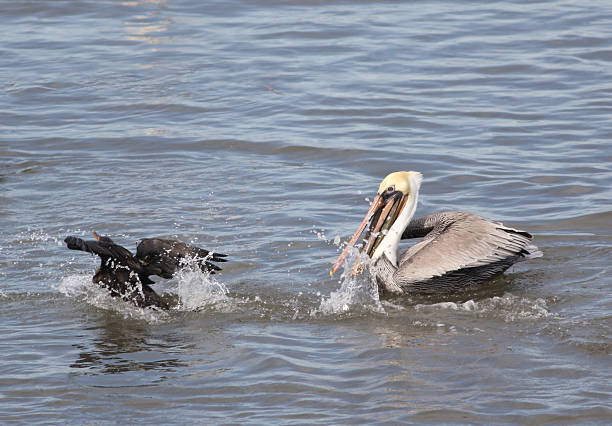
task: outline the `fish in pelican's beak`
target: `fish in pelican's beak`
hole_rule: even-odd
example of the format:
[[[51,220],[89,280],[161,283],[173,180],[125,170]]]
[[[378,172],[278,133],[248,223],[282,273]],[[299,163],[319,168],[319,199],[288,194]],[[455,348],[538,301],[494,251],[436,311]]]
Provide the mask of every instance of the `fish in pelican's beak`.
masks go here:
[[[397,245],[402,233],[415,212],[417,196],[422,176],[419,172],[395,172],[388,175],[380,184],[377,194],[359,227],[336,261],[330,273],[330,277],[337,271],[345,259],[350,248],[354,246],[369,223],[368,229],[365,235],[364,242],[360,252],[365,253],[374,260],[378,259],[388,248],[395,250],[388,253],[390,258],[395,264]],[[358,261],[353,268],[354,273],[360,272],[360,265]]]

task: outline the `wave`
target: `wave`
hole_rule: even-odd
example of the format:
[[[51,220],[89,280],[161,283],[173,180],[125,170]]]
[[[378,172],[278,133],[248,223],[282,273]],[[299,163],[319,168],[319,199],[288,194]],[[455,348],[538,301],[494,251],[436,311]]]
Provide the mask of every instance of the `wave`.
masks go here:
[[[496,296],[477,301],[471,299],[465,302],[442,302],[431,304],[418,304],[413,308],[418,312],[430,313],[441,311],[455,311],[472,313],[478,316],[485,316],[500,319],[506,322],[512,322],[524,320],[533,320],[551,317],[555,315],[550,310],[546,301],[542,298],[537,298],[533,299],[507,293],[502,296]]]

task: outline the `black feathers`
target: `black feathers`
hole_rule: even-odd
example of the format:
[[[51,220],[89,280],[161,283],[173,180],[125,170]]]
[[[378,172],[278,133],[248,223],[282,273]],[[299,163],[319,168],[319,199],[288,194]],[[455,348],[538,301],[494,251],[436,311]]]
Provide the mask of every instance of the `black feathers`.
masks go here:
[[[149,285],[155,283],[148,276],[155,275],[168,279],[189,260],[195,262],[202,271],[213,273],[222,269],[211,262],[225,262],[226,255],[212,252],[178,241],[156,238],[144,239],[138,244],[135,256],[127,249],[115,243],[108,236],[101,236],[94,232],[94,240],[85,240],[72,236],[66,237],[65,241],[69,249],[83,251],[98,255],[101,259],[101,263],[94,276],[92,281],[108,288],[113,296],[120,297],[131,302],[140,307],[155,306],[166,309],[168,305],[161,298]]]

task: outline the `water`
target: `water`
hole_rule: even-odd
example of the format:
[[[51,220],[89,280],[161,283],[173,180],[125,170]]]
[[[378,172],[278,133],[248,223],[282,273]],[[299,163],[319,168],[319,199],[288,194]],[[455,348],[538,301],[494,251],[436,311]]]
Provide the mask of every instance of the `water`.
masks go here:
[[[435,423],[609,423],[612,416],[610,375],[612,214],[612,7],[607,1],[493,2],[246,1],[198,2],[168,1],[1,2],[0,64],[0,421],[4,423]],[[364,284],[329,278],[328,272],[338,253],[338,242],[354,232],[383,176],[394,170],[418,170],[425,174],[417,216],[440,210],[467,210],[533,232],[544,257],[517,265],[476,292],[440,297],[378,300]],[[94,229],[132,250],[140,237],[167,235],[231,255],[222,274],[212,277],[188,271],[155,287],[178,298],[177,308],[167,312],[137,309],[88,284],[98,259],[64,248],[65,235],[87,236]]]

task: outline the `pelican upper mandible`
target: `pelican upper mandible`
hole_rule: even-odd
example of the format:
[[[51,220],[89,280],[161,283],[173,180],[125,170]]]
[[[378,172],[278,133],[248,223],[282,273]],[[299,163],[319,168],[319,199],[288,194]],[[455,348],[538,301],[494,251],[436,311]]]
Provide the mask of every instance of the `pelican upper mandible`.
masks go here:
[[[421,173],[413,171],[393,172],[384,178],[368,211],[358,229],[336,261],[330,275],[338,269],[369,223],[361,251],[371,258],[372,272],[378,283],[379,291],[398,294],[448,292],[472,286],[499,274],[516,262],[542,256],[541,252],[531,243],[532,235],[527,232],[507,227],[500,223],[491,221],[471,213],[461,212],[450,212],[436,213],[412,220],[416,209],[422,177]],[[398,258],[398,248],[400,239],[423,238],[420,242],[412,246]]]

